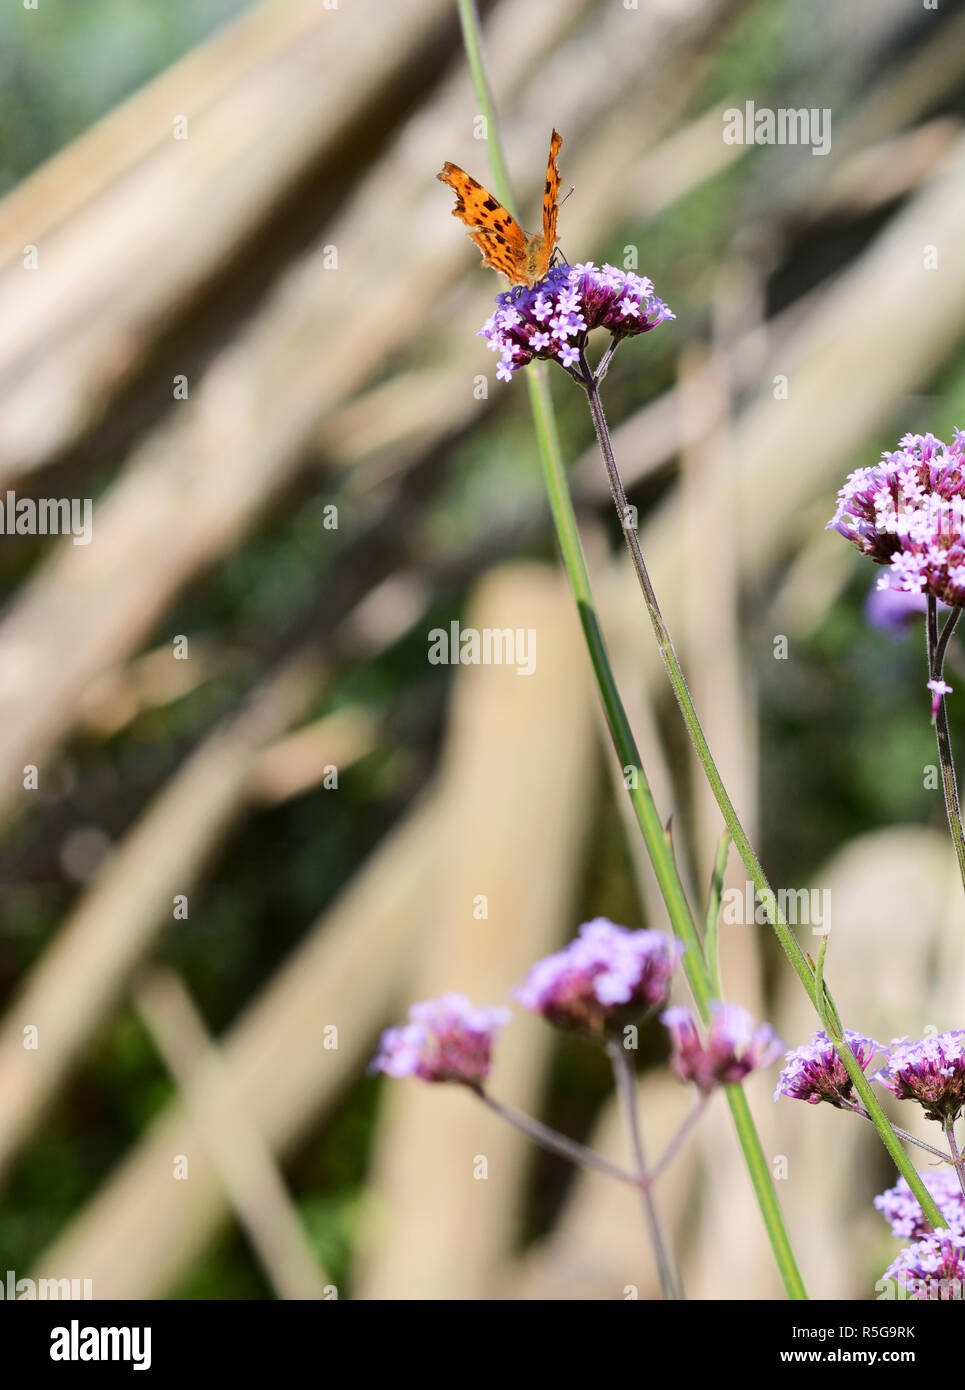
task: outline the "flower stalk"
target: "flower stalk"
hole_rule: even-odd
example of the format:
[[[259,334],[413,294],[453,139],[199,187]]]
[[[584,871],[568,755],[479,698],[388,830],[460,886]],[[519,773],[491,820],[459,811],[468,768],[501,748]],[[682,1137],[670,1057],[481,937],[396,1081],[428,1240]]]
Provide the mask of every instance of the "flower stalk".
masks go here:
[[[528,368],[526,375],[546,487],[563,564],[572,589],[610,736],[622,768],[636,772],[629,780],[628,793],[648,851],[673,930],[685,946],[684,967],[700,1016],[706,1021],[713,992],[704,961],[703,947],[643,767],[608,657],[592,592],[558,437],[545,364],[539,361]],[[724,1088],[744,1158],[785,1290],[792,1300],[806,1300],[808,1296],[787,1234],[767,1160],[742,1086],[734,1083]],[[515,204],[502,150],[499,125],[483,61],[480,24],[474,0],[457,0],[464,40],[481,111],[487,117],[494,192],[507,209],[514,212]]]
[[[722,997],[719,952],[719,925],[724,879],[729,852],[732,841],[729,830],[724,829],[719,840],[712,875],[705,918],[704,937],[704,947],[708,973],[715,997]]]
[[[959,1149],[954,1129],[954,1120],[949,1116],[945,1121],[945,1133],[952,1162],[962,1190],[963,1196],[965,1198],[965,1161]]]
[[[584,353],[581,359],[580,383],[586,394],[612,497],[649,615],[661,657],[688,734],[733,841],[748,871],[786,955],[808,993],[815,999],[813,976],[805,956],[778,907],[776,899],[724,785],[703,731],[668,628],[662,614],[641,548],[630,505],[615,457],[599,390],[600,374],[592,371]]]
[[[592,1170],[636,1188],[641,1186],[640,1177],[617,1166],[602,1156],[537,1120],[497,1100],[479,1084],[468,1087],[475,1096],[495,1114],[518,1130],[534,1143],[546,1150],[575,1164]]]
[[[641,1195],[641,1200],[657,1265],[664,1299],[677,1301],[684,1297],[678,1271],[669,1252],[652,1189],[652,1179],[648,1173],[640,1123],[635,1076],[625,1049],[616,1041],[610,1041],[606,1049],[610,1060],[619,1102],[630,1138]]]
[[[668,629],[662,615],[637,536],[632,514],[614,453],[599,391],[599,373],[594,373],[582,353],[579,380],[586,394],[614,503],[622,527],[667,673],[687,730],[734,843],[749,873],[784,952],[811,998],[871,1122],[875,1125],[883,1144],[932,1220],[941,1225],[941,1214],[910,1161],[850,1047],[845,1030],[823,978],[823,960],[828,938],[822,940],[818,970],[813,969],[790,929],[722,781],[703,731]]]
[[[960,803],[950,739],[945,694],[936,692],[935,726],[947,818],[962,881],[965,889],[965,832],[963,828]],[[929,677],[929,684],[940,692],[946,689],[943,679],[944,661],[947,647],[960,615],[961,609],[952,609],[939,634],[936,597],[930,593],[927,598],[926,625]]]

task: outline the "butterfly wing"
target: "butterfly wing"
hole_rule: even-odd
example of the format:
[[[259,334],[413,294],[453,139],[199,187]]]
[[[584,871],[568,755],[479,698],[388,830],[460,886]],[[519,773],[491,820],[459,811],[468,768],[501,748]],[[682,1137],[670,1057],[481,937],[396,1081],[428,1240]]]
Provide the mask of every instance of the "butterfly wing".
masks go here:
[[[482,252],[483,264],[505,274],[513,284],[527,283],[526,258],[527,237],[513,216],[485,188],[458,166],[447,161],[437,178],[452,188],[457,197],[452,213],[469,228],[468,236]]]
[[[562,144],[562,137],[554,128],[551,139],[542,206],[543,212],[543,236],[548,258],[552,256],[557,240],[556,232],[559,207],[558,198],[561,180],[556,162],[557,156]]]

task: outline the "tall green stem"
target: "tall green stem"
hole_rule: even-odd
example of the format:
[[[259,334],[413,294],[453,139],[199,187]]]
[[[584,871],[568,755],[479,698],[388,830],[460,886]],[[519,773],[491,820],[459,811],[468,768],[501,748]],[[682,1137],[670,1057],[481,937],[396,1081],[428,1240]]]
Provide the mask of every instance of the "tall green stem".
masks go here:
[[[568,484],[562,462],[544,366],[540,364],[526,369],[547,489],[563,562],[575,597],[608,726],[628,786],[628,790],[674,930],[686,946],[684,968],[701,1017],[706,1021],[714,992],[703,951],[669,846],[647,782],[641,760],[612,672],[593,601]],[[786,1230],[769,1168],[745,1093],[739,1084],[725,1087],[733,1122],[774,1255],[788,1294],[793,1300],[808,1298]]]
[[[959,867],[962,884],[965,889],[965,839],[944,695],[939,695],[935,718],[936,734],[942,777],[946,813]],[[952,609],[939,636],[936,597],[929,595],[927,601],[926,627],[929,674],[930,680],[941,681],[943,674],[945,651],[962,610]]]
[[[537,365],[526,371],[547,491],[564,567],[571,585],[612,743],[620,762],[628,792],[675,933],[685,944],[684,968],[700,1011],[706,1018],[712,993],[704,964],[703,949],[668,840],[645,773],[637,746],[615,681],[593,597],[569,487],[566,480],[544,364]]]
[[[609,731],[622,768],[630,799],[652,862],[673,929],[685,945],[684,968],[700,1014],[706,1020],[713,994],[699,936],[646,777],[633,735],[612,672],[592,596],[571,497],[564,472],[544,366],[526,371],[545,478],[562,558],[575,598]],[[790,1244],[761,1144],[745,1094],[739,1085],[726,1087],[732,1117],[777,1263],[789,1297],[804,1300],[807,1296]]]
[[[511,183],[504,155],[495,99],[489,80],[484,57],[481,28],[475,0],[457,0],[457,5],[463,42],[480,110],[486,121],[488,151],[493,190],[505,208],[515,216],[517,212]]]
[[[724,785],[703,731],[667,626],[663,618],[642,552],[631,509],[614,455],[597,381],[584,356],[581,360],[582,379],[615,506],[645,601],[660,653],[689,736],[734,843],[748,871],[786,955],[808,993],[813,997],[813,976],[806,958],[788,925]]]
[[[609,731],[674,932],[685,945],[683,965],[700,1015],[707,1020],[712,992],[700,939],[642,764],[609,661],[592,593],[558,438],[544,363],[533,363],[526,372],[544,476],[562,559],[574,596]],[[726,1091],[734,1123],[780,1274],[789,1297],[797,1301],[808,1297],[793,1254],[763,1150],[745,1094],[740,1086],[727,1086]],[[493,190],[510,212],[515,206],[502,152],[498,122],[483,62],[480,26],[474,0],[457,0],[464,41],[481,111],[487,117]]]
[[[787,957],[812,1000],[866,1110],[892,1158],[932,1220],[932,1213],[941,1220],[939,1211],[901,1145],[847,1041],[845,1030],[820,972],[813,972],[778,906],[778,902],[742,826],[720,776],[704,734],[652,584],[632,520],[633,516],[615,459],[599,392],[599,376],[595,377],[582,354],[580,382],[586,392],[611,491],[670,682],[689,735],[734,842],[766,908],[772,926]],[[822,964],[828,940],[823,939],[819,958]]]
[[[729,831],[725,829],[722,833],[718,843],[705,918],[704,945],[708,973],[714,994],[718,998],[722,997],[719,952],[719,923],[723,889],[723,884],[730,847],[732,842]]]

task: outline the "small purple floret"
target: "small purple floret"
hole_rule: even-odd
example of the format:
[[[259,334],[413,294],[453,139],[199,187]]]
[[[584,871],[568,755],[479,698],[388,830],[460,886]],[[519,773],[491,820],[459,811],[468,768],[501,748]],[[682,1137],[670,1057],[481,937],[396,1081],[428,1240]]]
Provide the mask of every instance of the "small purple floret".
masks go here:
[[[905,1288],[912,1299],[933,1301],[962,1300],[965,1295],[965,1244],[961,1238],[943,1229],[925,1237],[902,1250],[885,1272],[883,1278],[892,1279]]]
[[[711,1000],[710,1009],[711,1014],[705,1040],[701,1039],[696,1021],[688,1008],[676,1007],[666,1010],[660,1017],[670,1034],[672,1046],[671,1067],[681,1080],[694,1083],[701,1092],[708,1093],[718,1085],[740,1082],[753,1070],[770,1065],[780,1057],[784,1045],[769,1023],[758,1024],[748,1012],[738,1006]]]
[[[780,1075],[774,1095],[776,1101],[781,1095],[815,1104],[825,1101],[840,1108],[854,1109],[853,1084],[828,1035],[823,1030],[813,1034],[809,1042],[785,1054],[786,1064]],[[882,1050],[878,1042],[846,1029],[845,1038],[861,1068],[865,1072],[875,1053]]]
[[[893,1092],[898,1099],[915,1101],[922,1106],[927,1117],[940,1122],[953,1122],[959,1115],[965,1102],[965,1030],[951,1030],[911,1042],[904,1038],[894,1040],[888,1050],[884,1065],[874,1078]]]
[[[450,993],[410,1007],[408,1024],[384,1031],[378,1053],[370,1065],[370,1071],[381,1071],[395,1078],[413,1076],[429,1082],[455,1081],[477,1086],[488,1077],[493,1043],[497,1034],[511,1019],[506,1008],[475,1007],[462,994]]]
[[[675,316],[655,294],[651,280],[606,264],[601,269],[589,262],[580,265],[555,267],[532,289],[513,289],[497,296],[496,309],[479,334],[500,357],[496,377],[507,381],[535,357],[553,360],[574,373],[590,331],[602,326],[616,339],[643,334]]]
[[[906,594],[931,594],[952,607],[965,607],[965,434],[957,429],[949,446],[931,434],[905,434],[894,452],[884,452],[879,463],[852,471],[839,493],[837,511],[828,524],[888,572],[879,578],[878,587],[898,590]]]
[[[890,1224],[893,1236],[905,1239],[918,1240],[931,1233],[933,1229],[923,1212],[920,1204],[903,1177],[899,1177],[896,1185],[874,1198],[874,1205]],[[957,1175],[949,1165],[935,1170],[920,1172],[919,1177],[945,1218],[952,1233],[957,1236],[965,1236],[965,1201]]]
[[[557,1026],[574,1028],[599,1038],[632,1020],[666,998],[671,977],[682,955],[682,946],[672,938],[656,930],[631,930],[600,917],[581,926],[577,937],[560,951],[535,963],[514,996],[527,1010],[540,1014]]]

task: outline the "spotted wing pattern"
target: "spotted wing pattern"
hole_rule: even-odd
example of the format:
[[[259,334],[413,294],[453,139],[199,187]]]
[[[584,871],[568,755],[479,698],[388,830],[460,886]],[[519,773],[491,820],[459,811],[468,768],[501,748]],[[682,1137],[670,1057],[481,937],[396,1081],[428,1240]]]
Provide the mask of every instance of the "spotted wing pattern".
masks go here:
[[[543,232],[544,244],[547,248],[547,266],[556,244],[557,237],[556,233],[559,208],[558,199],[561,180],[556,161],[563,139],[554,128],[551,139],[542,206]]]
[[[437,177],[455,192],[457,200],[452,213],[469,228],[468,236],[482,252],[483,264],[505,274],[511,283],[532,287],[546,275],[555,248],[560,178],[556,160],[563,140],[555,128],[552,134],[543,197],[541,234],[529,236],[514,218],[489,191],[457,165],[447,161]]]
[[[477,181],[459,167],[447,161],[437,178],[452,188],[456,195],[456,203],[452,213],[470,229],[468,235],[482,253],[483,264],[503,273],[515,284],[527,284],[527,250],[529,239],[514,217]]]

